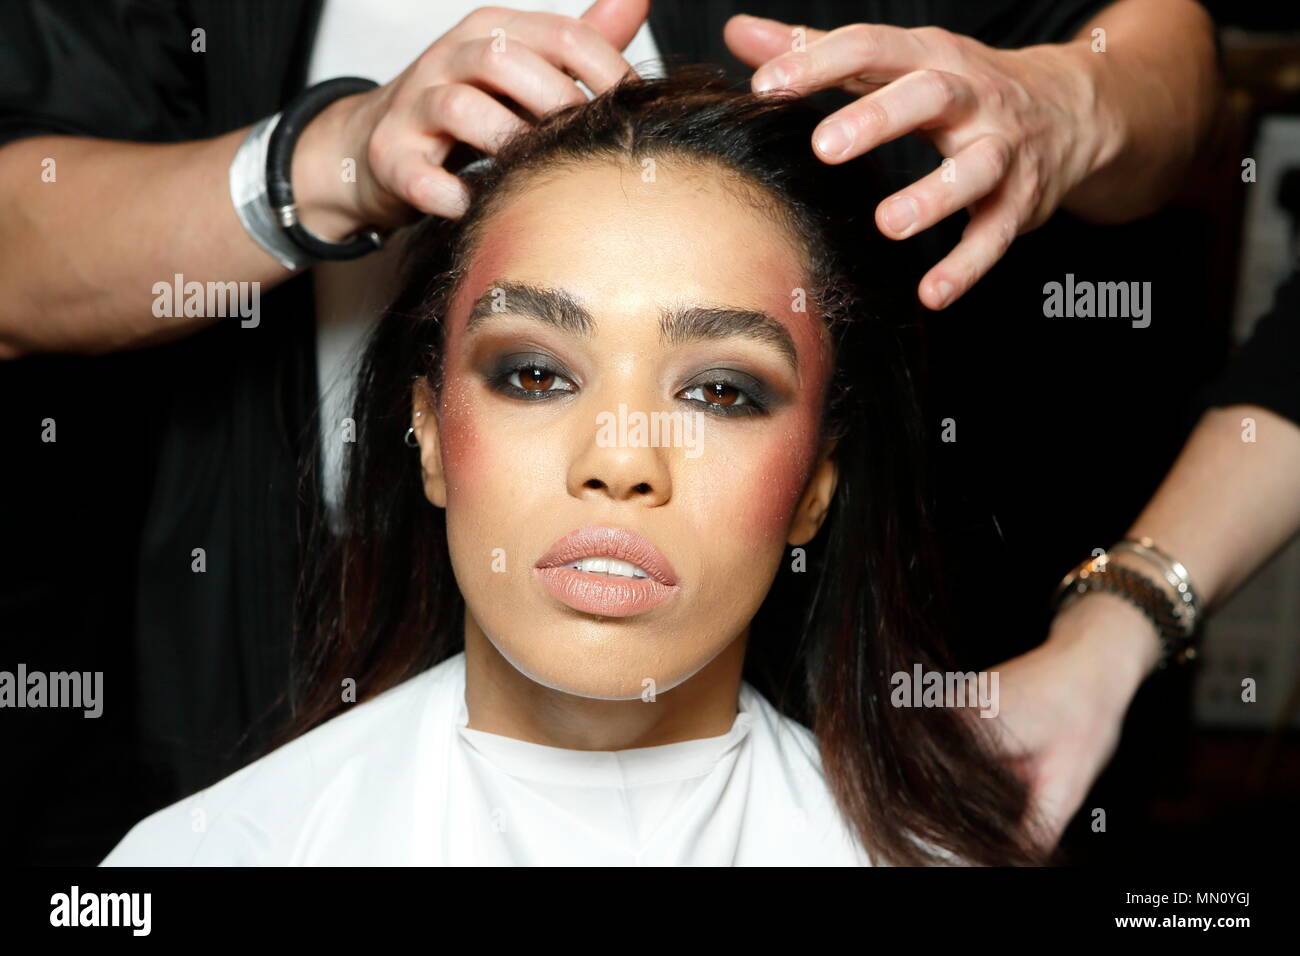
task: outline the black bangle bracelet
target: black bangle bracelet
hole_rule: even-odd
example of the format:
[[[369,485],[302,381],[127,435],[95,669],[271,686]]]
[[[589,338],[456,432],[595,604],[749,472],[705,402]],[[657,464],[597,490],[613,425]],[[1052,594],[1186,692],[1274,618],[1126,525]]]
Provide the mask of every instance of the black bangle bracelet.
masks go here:
[[[280,226],[298,247],[317,259],[326,260],[345,260],[357,258],[382,247],[382,238],[376,230],[365,230],[340,242],[324,240],[309,231],[299,222],[290,177],[293,152],[302,131],[322,110],[336,99],[378,87],[375,81],[357,77],[340,77],[317,84],[304,91],[283,111],[270,136],[267,149],[267,195]]]

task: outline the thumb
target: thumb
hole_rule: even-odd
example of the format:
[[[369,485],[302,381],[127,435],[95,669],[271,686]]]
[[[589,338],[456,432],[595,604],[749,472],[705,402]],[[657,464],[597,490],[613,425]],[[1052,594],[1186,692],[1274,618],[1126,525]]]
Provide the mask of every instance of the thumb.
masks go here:
[[[825,35],[826,31],[813,28],[795,26],[780,21],[743,14],[738,14],[729,19],[724,27],[724,41],[733,54],[748,66],[757,67],[778,56],[796,50],[796,42],[810,43],[814,40]]]
[[[596,0],[579,18],[596,29],[620,52],[625,49],[648,16],[650,0]]]

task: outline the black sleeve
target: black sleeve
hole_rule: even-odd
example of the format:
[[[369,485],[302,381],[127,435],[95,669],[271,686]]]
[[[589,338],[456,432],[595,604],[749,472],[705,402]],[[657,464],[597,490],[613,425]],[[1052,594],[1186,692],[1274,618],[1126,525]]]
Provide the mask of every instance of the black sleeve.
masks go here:
[[[735,67],[741,66],[722,41],[722,27],[731,16],[742,13],[828,30],[855,23],[879,23],[905,28],[934,26],[969,36],[993,47],[1008,48],[1070,40],[1088,20],[1115,0],[654,0],[650,14],[651,27],[662,53],[686,55],[688,59],[705,59]]]
[[[201,136],[203,57],[211,54],[192,50],[192,31],[203,26],[179,4],[147,0],[10,0],[0,5],[0,144],[31,135],[62,134],[146,142],[176,141]]]
[[[1088,21],[1118,0],[985,0],[981,3],[970,0],[941,0],[931,7],[934,25],[973,37],[990,46],[1011,49],[1043,43],[1060,43],[1072,39]],[[1213,34],[1217,67],[1223,69],[1222,38],[1216,29]]]
[[[1043,43],[1058,43],[1071,40],[1089,19],[1111,4],[1112,0],[987,0],[978,3],[968,0],[942,0],[936,3],[916,5],[928,8],[930,24],[974,38],[992,47],[1011,49]]]
[[[0,626],[6,649],[33,669],[102,671],[109,702],[93,730],[45,720],[20,739],[19,757],[42,770],[21,795],[20,813],[0,815],[0,844],[28,862],[85,866],[100,860],[139,818],[213,783],[253,758],[283,717],[281,692],[287,689],[301,519],[297,464],[316,432],[315,314],[310,276],[300,274],[262,295],[261,323],[253,329],[227,319],[179,341],[100,355],[33,355],[0,364],[1,500],[22,503],[6,515],[0,559]],[[320,0],[0,0],[0,144],[43,133],[143,142],[187,141],[220,134],[271,114],[303,86]],[[94,495],[84,491],[86,462],[105,464]],[[38,440],[43,420],[57,421],[57,443]],[[209,564],[200,575],[190,565],[194,548],[203,547]],[[193,50],[192,30],[202,28],[205,51]],[[29,321],[46,321],[37,303]]]
[[[1252,404],[1266,407],[1300,425],[1300,268],[1296,268],[1277,290],[1272,308],[1258,321],[1251,336],[1232,360],[1224,376],[1204,391],[1198,404],[1201,408],[1239,404]]]

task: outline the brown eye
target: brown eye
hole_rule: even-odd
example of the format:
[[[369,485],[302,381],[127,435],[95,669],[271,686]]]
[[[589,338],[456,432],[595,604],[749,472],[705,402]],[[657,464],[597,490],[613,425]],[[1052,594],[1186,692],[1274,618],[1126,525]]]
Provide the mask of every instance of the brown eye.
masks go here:
[[[754,407],[747,393],[739,387],[724,381],[715,381],[691,386],[683,391],[682,397],[698,403],[721,409],[725,408],[748,409]]]
[[[550,389],[555,380],[555,374],[547,370],[535,367],[519,370],[521,388],[528,391],[545,391]]]
[[[512,356],[502,361],[505,367],[493,373],[485,373],[485,383],[491,388],[510,398],[519,400],[536,401],[558,398],[574,393],[578,390],[573,380],[554,368],[548,359],[525,356]]]
[[[715,374],[720,377],[688,386],[676,396],[698,407],[702,405],[710,409],[709,414],[724,416],[751,416],[768,414],[770,405],[763,384],[752,376],[726,369],[716,369],[700,374]],[[734,375],[742,379],[739,383],[734,383],[730,378]]]
[[[708,404],[727,406],[733,405],[739,396],[739,390],[733,386],[722,382],[714,382],[702,386],[703,397]]]

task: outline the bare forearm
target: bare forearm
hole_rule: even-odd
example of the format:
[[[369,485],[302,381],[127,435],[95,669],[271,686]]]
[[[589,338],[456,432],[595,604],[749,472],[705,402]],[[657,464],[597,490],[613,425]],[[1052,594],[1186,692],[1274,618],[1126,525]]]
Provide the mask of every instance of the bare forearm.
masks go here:
[[[211,317],[155,316],[153,286],[182,274],[185,282],[259,282],[264,290],[292,275],[246,234],[233,207],[228,186],[229,163],[247,130],[239,130],[214,139],[179,144],[149,145],[71,137],[39,137],[17,141],[0,149],[0,289],[0,357],[13,357],[35,351],[99,352],[145,345],[187,335],[216,320]],[[42,181],[43,159],[54,159],[54,182]]]
[[[266,288],[291,275],[245,233],[229,198],[228,169],[246,129],[209,140],[172,145],[145,145],[70,137],[32,137],[0,148],[0,359],[40,350],[96,352],[142,345],[188,334],[215,319],[204,317],[154,317],[154,286],[181,274],[188,283],[258,282]],[[488,152],[530,123],[492,94],[501,94],[533,118],[588,100],[579,83],[598,93],[609,89],[632,69],[620,53],[645,21],[645,5],[596,5],[579,19],[485,7],[463,18],[386,85],[334,101],[306,125],[294,149],[290,176],[301,225],[322,238],[336,241],[364,226],[386,233],[426,215],[459,217],[470,202],[466,184],[443,165],[457,142]],[[504,22],[519,38],[508,57],[498,57],[495,40]],[[42,182],[42,159],[56,160],[56,182]]]
[[[1194,0],[1118,0],[1093,17],[1067,46],[1093,93],[1090,119],[1100,134],[1096,170],[1070,192],[1062,205],[1074,214],[1092,222],[1123,222],[1153,213],[1178,190],[1181,179],[1211,134],[1221,101],[1221,86],[1214,53],[1213,24],[1207,13]],[[1104,37],[1104,51],[1095,48]]]
[[[1128,531],[1127,538],[1149,537],[1184,564],[1207,610],[1219,605],[1300,529],[1300,426],[1260,406],[1237,405],[1205,412],[1160,488]],[[1107,707],[1116,707],[1121,715],[1132,695],[1158,662],[1161,642],[1153,624],[1133,606],[1112,594],[1093,591],[1070,603],[1056,616],[1048,643],[1056,650],[1070,651],[1077,646],[1096,650],[1084,652],[1084,660],[1098,664]],[[1151,576],[1152,569],[1143,559],[1119,550],[1110,559]]]
[[[1264,408],[1247,404],[1209,410],[1200,421],[1163,484],[1132,527],[1130,536],[1149,536],[1186,566],[1194,583],[1207,605],[1218,605],[1300,529],[1300,426]]]

